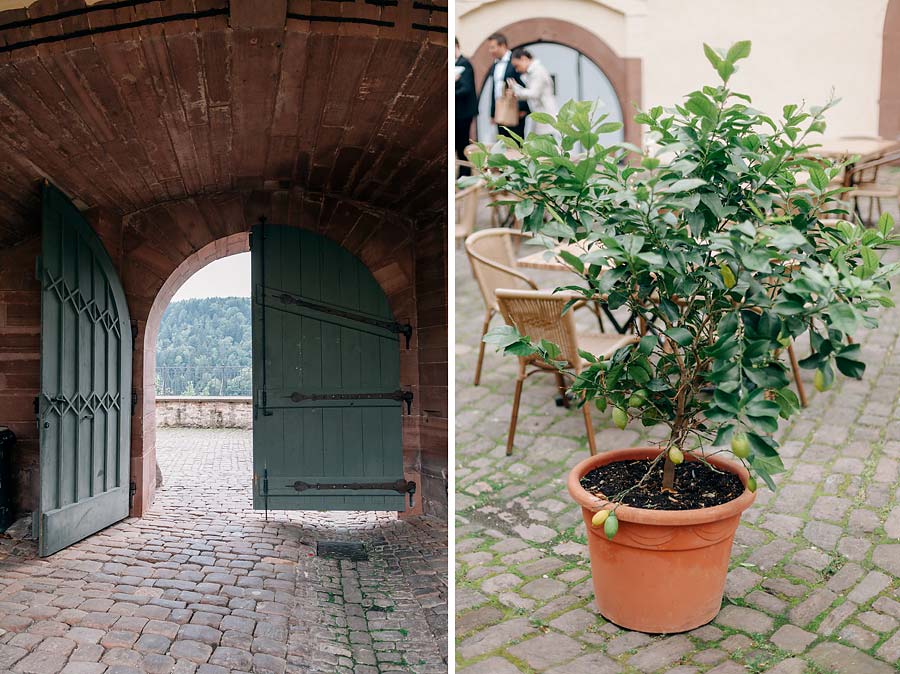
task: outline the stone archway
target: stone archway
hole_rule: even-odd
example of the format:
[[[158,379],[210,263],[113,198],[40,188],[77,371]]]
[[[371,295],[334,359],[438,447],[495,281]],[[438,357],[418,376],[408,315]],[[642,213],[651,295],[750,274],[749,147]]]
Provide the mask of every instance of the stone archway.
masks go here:
[[[213,260],[249,250],[248,231],[261,215],[270,222],[306,228],[328,237],[358,257],[368,267],[385,292],[396,317],[417,326],[416,249],[414,223],[392,212],[342,198],[294,190],[216,195],[160,204],[126,218],[123,224],[123,243],[129,262],[121,274],[133,319],[137,324],[133,377],[138,396],[132,426],[132,478],[136,484],[133,515],[141,515],[154,499],[156,471],[155,366],[156,342],[162,315],[173,295],[186,279]],[[404,465],[409,479],[420,480],[417,441],[422,420],[419,395],[419,339],[415,333],[409,350],[401,351],[401,378],[415,393],[412,417],[404,417]]]
[[[900,133],[900,0],[890,0],[887,7],[883,30],[881,83],[879,103],[879,136],[886,138],[896,138]]]
[[[539,42],[554,42],[573,48],[585,55],[599,67],[608,78],[622,107],[625,140],[636,145],[641,143],[640,126],[634,122],[629,112],[632,104],[641,105],[642,78],[641,59],[621,57],[601,38],[592,32],[580,26],[560,19],[542,17],[527,19],[509,24],[497,30],[506,36],[511,47]],[[491,62],[486,40],[473,53],[471,61],[475,70],[476,82],[482,83],[487,75]]]
[[[245,234],[261,214],[273,222],[311,228],[335,240],[362,259],[385,290],[396,313],[420,328],[402,362],[404,380],[423,388],[404,424],[404,459],[414,471],[428,463],[438,476],[447,465],[446,121],[433,113],[446,102],[447,8],[442,4],[400,0],[387,3],[348,3],[337,11],[323,2],[305,10],[282,0],[212,1],[198,9],[177,0],[136,3],[134,7],[74,0],[61,9],[55,0],[11,0],[0,7],[0,157],[0,385],[0,415],[19,437],[16,460],[17,508],[23,512],[36,509],[39,441],[30,402],[39,389],[40,288],[34,280],[34,255],[40,248],[40,180],[50,180],[82,210],[104,243],[122,278],[136,331],[133,385],[132,478],[136,486],[133,515],[143,515],[152,501],[155,479],[154,415],[143,408],[155,378],[145,375],[144,347],[155,321],[154,304],[180,277],[207,254],[220,254],[212,244]],[[445,482],[439,477],[421,495],[439,510],[446,510]]]

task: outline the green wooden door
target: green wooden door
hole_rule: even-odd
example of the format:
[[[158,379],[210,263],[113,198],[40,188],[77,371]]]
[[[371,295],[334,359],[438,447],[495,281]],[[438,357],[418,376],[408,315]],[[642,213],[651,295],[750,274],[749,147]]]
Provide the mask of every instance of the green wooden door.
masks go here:
[[[400,339],[386,296],[367,268],[354,256],[335,243],[315,233],[285,226],[257,225],[251,235],[253,293],[253,398],[254,508],[259,509],[354,510],[404,510],[405,494],[386,488],[369,488],[365,485],[403,482],[401,424],[405,403],[395,397],[400,390],[399,371]]]
[[[42,284],[41,365],[41,388],[38,403],[38,421],[40,428],[40,508],[34,515],[41,556],[49,555],[128,516],[129,509],[130,407],[132,340],[129,315],[124,292],[111,260],[95,232],[66,197],[54,187],[45,184],[42,197],[42,256],[37,270]]]

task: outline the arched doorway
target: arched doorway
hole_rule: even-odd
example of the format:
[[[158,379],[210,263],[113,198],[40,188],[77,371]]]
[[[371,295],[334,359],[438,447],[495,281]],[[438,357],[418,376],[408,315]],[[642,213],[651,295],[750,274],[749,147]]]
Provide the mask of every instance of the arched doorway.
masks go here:
[[[621,103],[610,80],[599,66],[583,53],[568,45],[551,42],[537,42],[529,44],[516,45],[525,48],[548,69],[553,80],[555,96],[559,106],[570,100],[587,100],[598,101],[602,104],[600,110],[609,115],[608,121],[623,122],[623,113]],[[482,85],[479,100],[479,110],[477,136],[483,142],[491,142],[496,137],[496,127],[490,123],[490,91]],[[600,142],[608,144],[622,141],[624,137],[624,130],[602,135]],[[526,123],[526,134],[532,130],[533,123],[529,119]]]
[[[542,17],[522,20],[497,29],[507,37],[511,48],[526,46],[539,58],[548,59],[545,65],[558,64],[557,76],[558,100],[560,104],[579,93],[578,85],[581,84],[581,92],[588,98],[594,91],[601,100],[608,96],[610,111],[617,108],[624,127],[622,133],[625,141],[641,145],[640,127],[632,120],[631,107],[641,104],[641,60],[619,56],[603,39],[581,26],[555,18]],[[492,60],[487,50],[487,43],[483,42],[472,55],[471,61],[475,70],[476,82],[484,83]],[[479,139],[484,124],[490,123],[483,113],[479,117]]]
[[[446,8],[404,0],[383,7],[363,4],[337,15],[324,5],[302,13],[284,3],[216,3],[195,11],[174,0],[139,4],[134,10],[79,0],[62,12],[54,0],[18,0],[0,10],[0,87],[9,123],[0,137],[4,179],[0,194],[1,246],[3,303],[0,330],[23,364],[3,383],[15,393],[0,396],[0,415],[18,436],[16,509],[33,512],[38,500],[40,439],[31,403],[40,386],[40,286],[34,282],[34,256],[40,248],[40,181],[44,177],[59,187],[96,231],[122,280],[131,317],[133,357],[132,385],[126,396],[133,407],[130,444],[131,515],[143,516],[152,503],[155,479],[153,348],[159,316],[177,279],[233,244],[246,251],[248,231],[259,217],[317,231],[357,254],[385,290],[395,315],[420,328],[402,359],[403,381],[423,385],[404,424],[404,465],[417,477],[426,467],[438,477],[447,464],[446,319],[431,307],[446,308],[446,267],[438,264],[446,249],[446,121],[432,113],[446,102]],[[426,503],[442,509],[447,498],[443,479],[434,477]]]
[[[215,196],[159,205],[127,220],[126,227],[126,247],[133,251],[132,262],[124,271],[123,280],[138,323],[134,379],[139,391],[132,444],[132,475],[142,478],[136,486],[135,514],[140,514],[152,502],[156,472],[156,345],[162,316],[173,296],[186,279],[216,259],[250,250],[250,227],[263,215],[271,222],[281,222],[293,229],[312,230],[350,253],[376,282],[396,320],[418,326],[415,231],[409,222],[391,213],[350,201],[312,195],[298,191],[253,194],[244,196]],[[402,416],[403,472],[405,479],[420,482],[421,459],[417,441],[423,413],[427,413],[426,396],[419,397],[419,332],[413,332],[409,349],[400,350],[401,382],[414,393],[411,412]],[[187,257],[163,253],[184,236],[192,236],[199,247]],[[312,203],[325,215],[312,219],[308,217]],[[421,510],[423,500],[417,497],[412,513]],[[160,222],[171,223],[166,230],[152,225]],[[196,237],[203,231],[205,242]]]

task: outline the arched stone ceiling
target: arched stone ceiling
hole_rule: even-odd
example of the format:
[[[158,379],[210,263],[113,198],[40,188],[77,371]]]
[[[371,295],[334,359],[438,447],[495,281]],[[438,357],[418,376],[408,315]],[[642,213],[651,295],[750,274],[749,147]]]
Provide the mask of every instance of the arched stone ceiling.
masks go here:
[[[447,130],[447,13],[445,0],[146,0],[87,3],[82,0],[40,0],[24,9],[0,10],[0,246],[11,245],[38,232],[38,184],[48,178],[86,208],[99,207],[124,216],[160,203],[192,196],[251,190],[295,189],[347,198],[410,216],[446,210]]]

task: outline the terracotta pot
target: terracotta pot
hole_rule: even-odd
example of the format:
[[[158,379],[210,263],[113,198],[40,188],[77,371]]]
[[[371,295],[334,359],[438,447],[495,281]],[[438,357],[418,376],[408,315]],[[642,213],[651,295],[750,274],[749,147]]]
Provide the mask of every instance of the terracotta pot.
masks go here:
[[[616,510],[620,528],[612,540],[608,540],[601,527],[591,526],[591,517],[607,503],[581,487],[580,478],[598,466],[620,461],[652,458],[658,455],[659,448],[630,448],[603,452],[580,462],[569,474],[567,487],[572,497],[581,505],[586,525],[596,603],[600,612],[605,618],[622,627],[648,633],[675,633],[694,629],[712,620],[720,610],[733,539],[742,512],[754,502],[755,494],[747,489],[736,499],[716,507],[677,511],[658,511],[622,506]],[[750,475],[742,466],[716,457],[707,458],[711,464],[738,475],[745,486]]]

